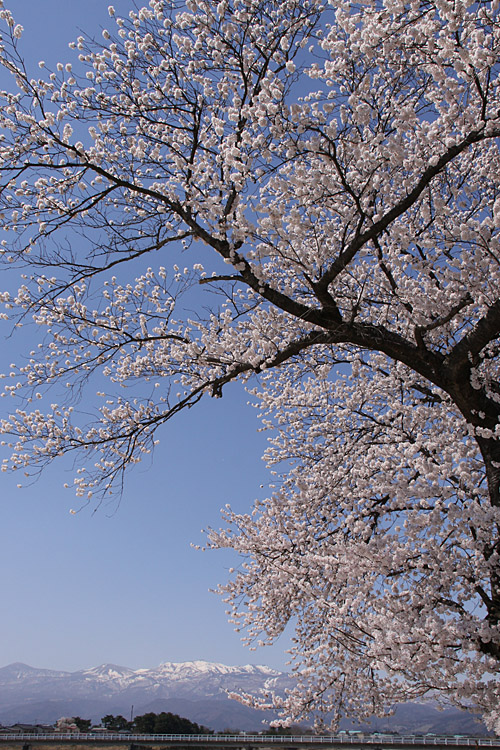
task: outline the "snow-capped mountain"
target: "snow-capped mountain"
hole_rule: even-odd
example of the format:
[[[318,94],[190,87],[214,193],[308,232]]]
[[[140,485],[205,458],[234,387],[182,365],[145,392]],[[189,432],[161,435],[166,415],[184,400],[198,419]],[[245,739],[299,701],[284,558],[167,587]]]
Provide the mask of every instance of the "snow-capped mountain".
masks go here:
[[[289,676],[264,666],[230,666],[202,661],[179,663],[166,662],[153,669],[133,669],[112,664],[104,664],[93,668],[72,672],[37,669],[18,662],[0,669],[0,722],[7,723],[15,721],[53,721],[63,714],[76,714],[98,720],[107,713],[119,713],[129,716],[132,704],[136,715],[147,710],[170,710],[180,714],[171,705],[189,702],[191,719],[195,704],[203,703],[206,715],[204,721],[194,720],[215,727],[208,704],[216,703],[217,729],[230,725],[233,714],[238,719],[240,728],[246,729],[250,720],[252,727],[258,727],[265,714],[253,711],[227,699],[227,692],[238,691],[257,694],[262,690],[282,690],[291,683]],[[149,708],[154,703],[157,708]]]
[[[151,697],[159,698],[184,697],[225,697],[228,690],[242,690],[253,692],[278,686],[280,682],[290,680],[286,675],[264,666],[255,666],[249,665],[237,667],[203,661],[179,663],[165,662],[156,668],[134,670],[109,664],[71,674],[72,683],[86,690],[98,691],[107,695],[139,692],[143,695],[146,691]]]
[[[247,689],[267,687],[283,679],[288,679],[287,675],[265,666],[246,665],[237,667],[203,661],[194,661],[179,663],[166,662],[155,668],[134,670],[129,668],[112,664],[104,664],[93,668],[72,672],[37,669],[21,663],[15,663],[0,669],[0,690],[20,690],[24,693],[42,685],[46,694],[53,689],[58,691],[64,683],[64,689],[85,693],[91,691],[109,695],[137,689],[151,691],[162,697],[178,696],[185,692],[206,697],[241,687]]]

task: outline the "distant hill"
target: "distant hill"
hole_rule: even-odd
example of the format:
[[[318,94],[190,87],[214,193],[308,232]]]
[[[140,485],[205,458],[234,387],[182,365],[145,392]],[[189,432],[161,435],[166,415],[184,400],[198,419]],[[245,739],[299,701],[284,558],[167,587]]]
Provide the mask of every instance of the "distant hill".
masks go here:
[[[105,664],[94,668],[72,672],[37,669],[21,663],[15,663],[0,669],[0,722],[4,724],[19,722],[53,722],[63,715],[81,715],[98,722],[107,713],[129,716],[133,705],[135,715],[151,711],[170,711],[215,729],[230,727],[245,730],[261,730],[263,721],[271,721],[273,717],[269,712],[256,711],[227,698],[227,691],[241,691],[257,693],[262,689],[281,689],[290,684],[289,676],[264,666],[245,666],[235,667],[201,661],[179,663],[165,663],[156,668],[135,670],[111,664]]]
[[[256,711],[228,698],[227,691],[239,691],[257,694],[261,690],[282,691],[292,683],[289,675],[263,666],[230,666],[202,661],[178,663],[165,662],[155,669],[135,669],[109,664],[75,672],[37,669],[18,662],[0,669],[0,722],[5,725],[16,723],[52,723],[62,716],[78,715],[98,722],[106,714],[121,714],[129,718],[133,706],[134,715],[149,712],[170,711],[215,730],[228,728],[246,731],[259,731],[275,717],[271,712]],[[397,707],[394,715],[383,719],[375,718],[361,727],[375,731],[396,731],[402,733],[468,734],[475,735],[486,734],[486,729],[471,713],[454,709],[439,711],[431,704],[408,703]],[[341,724],[342,729],[361,728],[346,719]]]

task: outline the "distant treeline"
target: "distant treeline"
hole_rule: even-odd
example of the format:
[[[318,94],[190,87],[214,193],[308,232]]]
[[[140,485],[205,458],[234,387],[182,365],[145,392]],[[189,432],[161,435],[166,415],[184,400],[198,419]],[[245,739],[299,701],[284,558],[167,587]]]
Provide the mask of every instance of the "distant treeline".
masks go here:
[[[212,730],[191,721],[186,718],[180,716],[169,712],[162,712],[158,714],[150,712],[136,717],[130,722],[121,715],[106,715],[101,719],[102,725],[111,731],[115,731],[128,730],[134,733],[143,734],[212,734]]]

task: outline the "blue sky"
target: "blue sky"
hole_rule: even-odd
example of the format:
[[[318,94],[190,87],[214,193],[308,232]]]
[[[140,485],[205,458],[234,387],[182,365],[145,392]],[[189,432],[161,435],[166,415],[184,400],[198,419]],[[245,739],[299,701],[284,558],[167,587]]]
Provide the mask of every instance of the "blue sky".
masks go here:
[[[0,586],[2,605],[0,632],[0,667],[17,660],[39,667],[75,670],[109,662],[134,667],[152,667],[162,662],[202,659],[230,664],[261,663],[284,669],[286,640],[270,648],[248,651],[227,621],[222,600],[208,590],[227,579],[227,569],[236,563],[231,552],[199,552],[190,543],[203,543],[202,527],[219,524],[219,509],[229,502],[237,510],[246,510],[269,477],[260,458],[267,437],[259,432],[256,411],[246,405],[249,396],[237,385],[227,390],[222,400],[209,400],[181,416],[159,435],[161,442],[151,463],[144,462],[129,477],[121,503],[98,509],[84,508],[74,516],[68,511],[79,504],[70,490],[63,490],[64,481],[72,481],[64,467],[53,465],[33,486],[17,490],[18,477],[3,475],[0,502]],[[20,47],[36,75],[38,59],[52,64],[73,59],[67,44],[82,31],[99,39],[102,28],[108,25],[107,0],[7,0],[6,4],[25,29]],[[28,331],[16,342],[6,337],[2,342],[0,370],[5,371],[21,346],[30,349]],[[130,0],[115,0],[116,11],[123,15],[133,6]]]

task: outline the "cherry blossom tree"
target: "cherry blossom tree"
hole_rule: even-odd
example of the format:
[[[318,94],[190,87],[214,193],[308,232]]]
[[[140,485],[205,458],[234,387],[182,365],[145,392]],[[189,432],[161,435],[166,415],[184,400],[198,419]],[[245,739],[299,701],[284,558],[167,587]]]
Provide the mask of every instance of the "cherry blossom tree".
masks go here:
[[[154,448],[160,426],[205,396],[220,396],[232,380],[247,384],[271,438],[265,458],[273,474],[272,493],[245,516],[226,511],[225,529],[210,532],[210,546],[235,548],[245,560],[223,589],[233,617],[252,643],[274,641],[291,621],[297,630],[291,656],[298,686],[285,696],[264,698],[293,721],[313,711],[364,716],[385,711],[395,701],[429,695],[482,711],[490,727],[500,731],[500,397],[499,374],[500,326],[500,17],[498,1],[428,0],[324,0],[155,0],[121,19],[110,6],[111,26],[100,41],[78,37],[73,62],[30,74],[22,59],[22,28],[4,7],[1,62],[12,77],[12,91],[0,92],[2,260],[22,277],[18,292],[3,292],[4,316],[18,325],[38,324],[40,345],[10,371],[4,394],[12,405],[2,424],[10,452],[3,466],[31,474],[61,455],[73,454],[79,463],[74,483],[78,497],[99,499],[120,488],[124,472]]]

